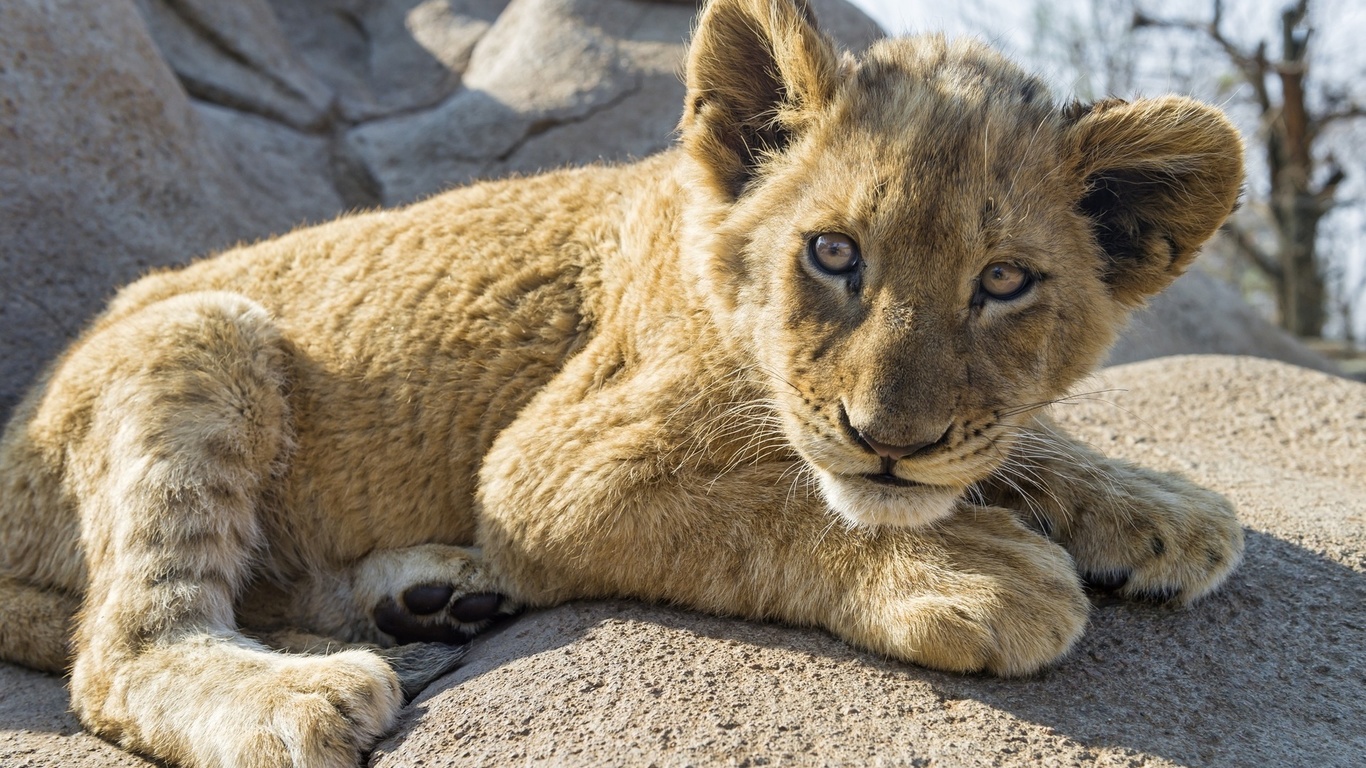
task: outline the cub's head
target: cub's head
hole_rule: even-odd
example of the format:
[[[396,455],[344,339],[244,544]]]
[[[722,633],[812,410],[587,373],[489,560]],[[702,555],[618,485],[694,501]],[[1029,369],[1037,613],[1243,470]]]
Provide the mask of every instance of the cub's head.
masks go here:
[[[1219,111],[1181,97],[1059,107],[1042,84],[982,45],[933,37],[881,41],[858,60],[838,54],[818,31],[804,0],[712,0],[695,35],[687,70],[688,97],[682,128],[692,194],[685,259],[710,299],[712,312],[736,342],[750,350],[773,395],[787,438],[813,468],[830,506],[856,524],[920,525],[946,515],[968,486],[990,475],[1010,453],[1018,429],[1040,405],[1059,397],[1099,362],[1127,312],[1179,276],[1235,205],[1243,176],[1241,139]]]

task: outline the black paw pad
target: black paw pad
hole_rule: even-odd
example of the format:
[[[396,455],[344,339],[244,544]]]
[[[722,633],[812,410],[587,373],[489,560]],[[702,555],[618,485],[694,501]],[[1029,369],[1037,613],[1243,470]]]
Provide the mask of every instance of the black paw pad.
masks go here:
[[[417,642],[432,642],[450,644],[463,644],[469,638],[455,626],[443,623],[423,623],[409,610],[401,606],[391,597],[386,597],[374,608],[373,615],[376,626],[383,632],[392,636],[401,644]]]
[[[504,606],[503,596],[495,593],[478,593],[465,595],[453,600],[456,591],[451,585],[427,584],[411,587],[403,592],[398,599],[387,597],[381,600],[372,613],[376,626],[383,632],[394,637],[401,644],[420,642],[462,644],[468,641],[478,628],[470,626],[499,617]]]
[[[401,599],[405,607],[415,615],[430,615],[442,610],[450,601],[455,591],[452,586],[439,584],[427,584],[410,587],[402,593]]]
[[[496,616],[503,600],[501,595],[490,593],[479,593],[465,596],[454,602],[449,609],[450,615],[460,622],[467,623],[473,623],[490,619]]]
[[[1091,592],[1105,594],[1117,592],[1127,584],[1130,574],[1126,571],[1106,571],[1100,572],[1083,574],[1082,579],[1084,587]]]

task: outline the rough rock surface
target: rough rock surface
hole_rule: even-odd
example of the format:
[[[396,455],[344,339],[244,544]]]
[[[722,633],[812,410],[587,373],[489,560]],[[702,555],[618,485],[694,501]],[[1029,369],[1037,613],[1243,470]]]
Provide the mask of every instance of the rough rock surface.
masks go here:
[[[337,198],[315,183],[320,174],[302,167],[289,152],[278,152],[273,184],[258,187],[239,173],[238,164],[250,162],[251,153],[236,154],[201,117],[158,52],[132,0],[6,0],[0,6],[0,237],[0,419],[43,364],[71,340],[117,286],[148,270],[240,241],[286,231],[304,220],[325,218],[337,211]]]
[[[438,684],[413,706],[407,724],[375,752],[376,765],[552,762],[571,765],[800,762],[866,764],[1325,765],[1366,765],[1365,686],[1366,387],[1304,370],[1243,359],[1190,357],[1111,369],[1104,377],[1131,390],[1060,408],[1061,419],[1111,453],[1186,472],[1234,497],[1250,530],[1248,560],[1226,591],[1189,612],[1123,604],[1100,607],[1077,654],[1036,680],[1006,681],[938,675],[857,652],[820,632],[740,622],[631,603],[587,603],[528,615],[478,645],[465,668]],[[0,310],[0,420],[41,366],[64,346],[117,286],[144,271],[356,207],[405,201],[472,178],[646,154],[669,143],[683,95],[676,73],[695,2],[611,0],[5,0],[0,3]],[[1118,362],[1181,352],[1246,352],[1320,368],[1324,363],[1256,317],[1228,290],[1192,274],[1138,317],[1111,359]],[[0,664],[0,766],[114,766],[150,764],[79,731],[59,679]],[[848,47],[861,48],[880,33],[868,18],[839,0],[814,0],[827,29]]]
[[[1286,766],[1350,768],[1366,762],[1366,558],[1366,385],[1287,365],[1248,358],[1198,356],[1167,358],[1109,369],[1088,389],[1122,390],[1057,409],[1060,421],[1108,453],[1185,474],[1230,496],[1249,531],[1246,560],[1222,591],[1189,610],[1103,600],[1096,606],[1086,635],[1066,661],[1032,679],[1008,680],[934,673],[855,650],[822,632],[717,618],[675,609],[615,601],[580,603],[526,615],[477,643],[466,664],[416,699],[398,733],[378,746],[370,762],[380,767],[483,765],[913,765]],[[88,767],[145,764],[78,730],[59,680],[0,664],[0,764]]]
[[[462,88],[433,109],[370,122],[349,132],[347,148],[374,174],[385,205],[405,203],[471,180],[531,172],[589,161],[619,161],[651,154],[670,145],[685,93],[679,75],[685,41],[695,9],[693,3],[645,3],[634,0],[512,0],[474,47],[464,70]],[[860,49],[882,34],[874,23],[845,3],[826,0],[814,3],[829,32],[849,48]]]
[[[318,127],[327,120],[334,97],[331,91],[291,48],[269,4],[263,0],[136,0],[155,42],[187,91],[198,98],[270,118],[300,129]]]

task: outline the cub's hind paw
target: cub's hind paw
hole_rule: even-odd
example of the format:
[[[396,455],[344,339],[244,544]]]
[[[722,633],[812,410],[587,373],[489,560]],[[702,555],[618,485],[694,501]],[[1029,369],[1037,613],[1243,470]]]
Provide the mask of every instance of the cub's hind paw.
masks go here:
[[[463,644],[498,619],[516,614],[521,607],[499,593],[496,583],[485,569],[478,549],[436,544],[427,544],[406,548],[376,551],[359,564],[355,577],[357,602],[368,612],[373,625],[384,637],[372,637],[378,644],[425,642]]]
[[[422,584],[405,589],[398,597],[386,596],[380,600],[372,612],[376,627],[402,644],[417,642],[459,644],[465,643],[499,618],[514,615],[518,610],[517,606],[500,595],[493,593],[458,594],[454,586],[438,584]]]

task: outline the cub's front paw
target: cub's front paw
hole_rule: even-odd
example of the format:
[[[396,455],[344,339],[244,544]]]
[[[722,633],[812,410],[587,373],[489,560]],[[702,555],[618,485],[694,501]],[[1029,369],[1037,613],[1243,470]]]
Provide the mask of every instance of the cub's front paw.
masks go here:
[[[935,530],[909,533],[918,540],[893,548],[897,556],[884,566],[871,596],[873,607],[856,631],[847,636],[854,642],[931,668],[959,672],[986,672],[1007,677],[1035,672],[1065,655],[1083,633],[1090,605],[1082,590],[1072,560],[1060,546],[1018,524],[1007,510],[988,508],[964,508]]]
[[[323,655],[279,654],[225,636],[199,636],[150,647],[139,656],[119,658],[115,663],[95,652],[78,658],[72,677],[72,706],[88,729],[125,747],[187,766],[249,766],[255,768],[341,768],[360,765],[362,754],[395,724],[403,701],[400,680],[385,659],[368,650],[350,649]]]
[[[1082,501],[1086,508],[1077,511],[1070,525],[1055,534],[1073,556],[1084,581],[1094,590],[1117,593],[1132,598],[1189,604],[1217,588],[1240,562],[1244,546],[1243,533],[1231,504],[1220,495],[1177,476],[1116,462],[1110,469],[1112,481],[1103,493]]]

